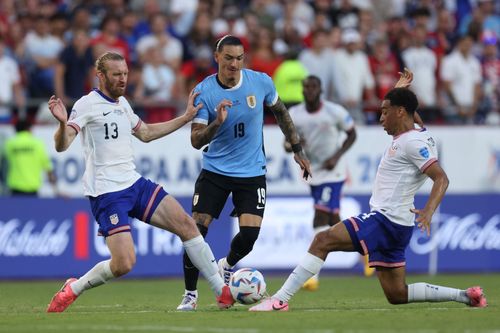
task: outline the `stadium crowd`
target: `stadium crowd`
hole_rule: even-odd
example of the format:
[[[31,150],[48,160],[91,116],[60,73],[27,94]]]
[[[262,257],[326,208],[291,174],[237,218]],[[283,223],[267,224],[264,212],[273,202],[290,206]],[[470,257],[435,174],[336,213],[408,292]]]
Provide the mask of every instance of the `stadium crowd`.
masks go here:
[[[264,72],[273,78],[281,98],[289,107],[303,100],[301,81],[309,74],[317,75],[323,83],[323,96],[346,107],[358,124],[372,124],[378,121],[380,101],[399,78],[398,72],[407,66],[414,74],[413,89],[419,97],[420,111],[424,122],[436,124],[500,124],[500,55],[499,50],[500,24],[500,2],[491,0],[252,0],[241,1],[219,0],[1,0],[0,8],[0,123],[14,123],[21,117],[40,124],[51,120],[46,101],[55,92],[71,110],[72,103],[95,86],[94,60],[105,51],[115,51],[123,55],[129,64],[129,85],[127,96],[147,123],[172,119],[178,110],[183,111],[191,89],[206,76],[216,72],[213,51],[215,40],[226,34],[235,35],[243,41],[247,55],[246,64],[248,68]],[[266,123],[274,123],[271,113],[266,116]]]

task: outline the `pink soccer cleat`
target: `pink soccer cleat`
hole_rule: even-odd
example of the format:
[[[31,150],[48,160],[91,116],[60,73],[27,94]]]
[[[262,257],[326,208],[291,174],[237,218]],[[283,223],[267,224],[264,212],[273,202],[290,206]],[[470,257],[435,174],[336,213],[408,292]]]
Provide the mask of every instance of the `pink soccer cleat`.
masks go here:
[[[235,302],[235,301],[232,296],[229,287],[230,286],[224,285],[222,289],[222,291],[221,295],[216,297],[217,301],[217,304],[220,309],[227,309],[231,307]]]
[[[269,297],[265,299],[260,303],[250,308],[249,311],[288,311],[289,309],[288,303],[286,302],[281,301],[276,298],[273,297]]]
[[[471,287],[466,290],[466,295],[470,298],[470,302],[469,306],[474,307],[478,307],[482,308],[487,306],[487,301],[485,295],[484,297],[483,289],[479,286],[473,286],[475,287]]]
[[[71,278],[66,281],[61,289],[55,294],[50,303],[47,309],[47,312],[62,312],[77,299],[78,295],[74,294],[74,293],[69,285],[78,279],[75,278]]]

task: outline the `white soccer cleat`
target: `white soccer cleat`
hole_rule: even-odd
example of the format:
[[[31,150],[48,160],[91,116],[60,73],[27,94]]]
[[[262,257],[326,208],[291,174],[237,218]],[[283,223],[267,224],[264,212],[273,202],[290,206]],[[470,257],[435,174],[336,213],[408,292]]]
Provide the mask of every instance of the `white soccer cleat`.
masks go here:
[[[234,272],[233,269],[229,268],[225,268],[225,265],[223,264],[227,263],[226,258],[222,258],[218,261],[218,265],[219,273],[223,279],[225,285],[229,285],[230,280]]]
[[[250,308],[249,311],[258,311],[262,312],[273,311],[288,311],[289,309],[288,303],[286,302],[281,301],[276,298],[272,297],[269,297],[265,299],[260,303]]]
[[[181,302],[177,308],[177,310],[184,311],[195,311],[197,307],[197,297],[195,294],[187,292],[183,296],[183,298]]]

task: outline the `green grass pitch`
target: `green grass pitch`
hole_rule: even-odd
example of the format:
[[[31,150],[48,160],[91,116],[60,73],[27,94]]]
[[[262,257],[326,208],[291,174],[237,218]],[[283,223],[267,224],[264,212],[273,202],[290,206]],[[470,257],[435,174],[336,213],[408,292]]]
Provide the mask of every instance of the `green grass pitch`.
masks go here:
[[[47,333],[167,332],[259,333],[263,332],[362,333],[391,333],[404,332],[423,333],[454,332],[475,333],[500,333],[500,274],[467,275],[409,276],[408,283],[424,281],[435,284],[464,288],[478,284],[484,287],[490,305],[484,309],[471,308],[455,302],[437,303],[417,303],[395,306],[387,303],[376,278],[366,278],[358,276],[337,276],[324,274],[321,278],[320,288],[317,292],[299,291],[290,304],[290,311],[286,313],[250,313],[247,306],[238,305],[227,311],[218,310],[215,301],[204,280],[199,283],[201,296],[198,310],[194,313],[175,312],[183,291],[183,283],[180,279],[118,280],[85,293],[65,312],[60,314],[46,314],[45,309],[54,292],[62,285],[63,281],[52,281],[0,282],[0,333],[36,332]],[[268,292],[276,292],[286,276],[267,276]]]

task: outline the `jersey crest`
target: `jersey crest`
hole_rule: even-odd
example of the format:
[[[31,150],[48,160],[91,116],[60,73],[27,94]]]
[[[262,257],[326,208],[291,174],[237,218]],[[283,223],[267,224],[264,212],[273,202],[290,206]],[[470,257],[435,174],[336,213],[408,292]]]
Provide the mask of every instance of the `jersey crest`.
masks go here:
[[[257,103],[256,104],[256,99],[255,95],[251,95],[246,97],[247,103],[247,105],[251,108],[255,108]]]
[[[109,217],[109,218],[112,225],[114,225],[118,224],[119,220],[119,218],[117,214],[114,214]]]

